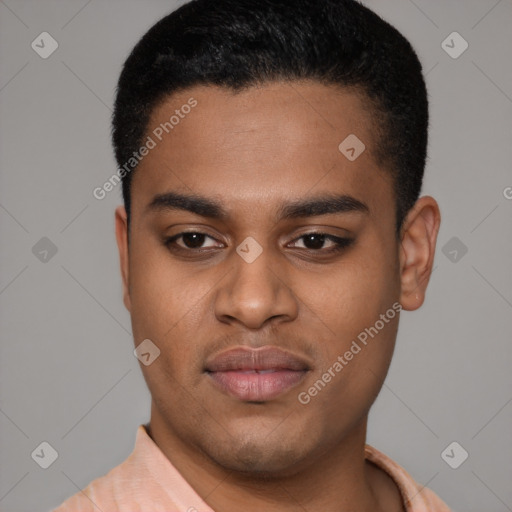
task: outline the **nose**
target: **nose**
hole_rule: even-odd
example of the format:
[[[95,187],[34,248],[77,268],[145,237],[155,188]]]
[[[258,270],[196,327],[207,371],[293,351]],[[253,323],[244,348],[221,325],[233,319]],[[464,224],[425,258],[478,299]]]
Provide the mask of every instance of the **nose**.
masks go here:
[[[225,323],[231,323],[238,322],[249,329],[260,329],[267,323],[281,321],[291,321],[297,317],[298,311],[298,302],[290,285],[285,266],[279,262],[279,255],[273,255],[269,249],[265,249],[254,261],[246,260],[234,251],[230,258],[230,262],[234,267],[220,283],[215,298],[215,314],[218,320]]]

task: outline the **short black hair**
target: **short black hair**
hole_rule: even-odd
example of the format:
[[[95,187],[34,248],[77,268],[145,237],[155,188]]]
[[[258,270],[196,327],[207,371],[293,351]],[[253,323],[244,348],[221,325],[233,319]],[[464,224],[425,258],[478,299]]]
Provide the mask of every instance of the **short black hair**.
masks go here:
[[[399,232],[406,214],[418,199],[421,189],[426,158],[428,134],[428,99],[420,62],[410,43],[393,27],[356,0],[193,0],[158,21],[138,42],[125,62],[118,83],[113,117],[112,136],[116,159],[120,167],[126,164],[145,139],[150,117],[157,104],[173,93],[198,85],[221,86],[235,91],[275,81],[314,80],[323,84],[354,88],[362,93],[369,102],[372,121],[378,132],[376,154],[380,163],[385,163],[392,175],[396,202],[396,225]],[[130,219],[130,186],[133,172],[124,172],[122,186],[125,208]]]

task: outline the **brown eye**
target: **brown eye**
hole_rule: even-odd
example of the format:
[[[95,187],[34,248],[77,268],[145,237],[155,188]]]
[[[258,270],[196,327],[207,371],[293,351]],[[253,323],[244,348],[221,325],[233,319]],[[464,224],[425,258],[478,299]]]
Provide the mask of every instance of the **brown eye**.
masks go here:
[[[164,243],[168,247],[176,248],[185,250],[189,249],[193,251],[194,250],[216,247],[216,244],[203,246],[207,239],[214,241],[214,239],[208,235],[204,233],[198,232],[183,232],[166,239]]]
[[[206,237],[206,235],[199,233],[184,233],[181,237],[184,245],[188,248],[198,248],[202,246]]]
[[[318,252],[322,252],[326,253],[343,250],[352,244],[354,240],[349,238],[343,238],[323,233],[308,233],[295,240],[297,241],[302,239],[303,247],[295,246],[296,247]],[[324,244],[329,241],[329,245],[326,249]]]
[[[326,235],[313,233],[303,236],[304,244],[307,249],[313,249],[317,250],[323,248],[326,239]]]

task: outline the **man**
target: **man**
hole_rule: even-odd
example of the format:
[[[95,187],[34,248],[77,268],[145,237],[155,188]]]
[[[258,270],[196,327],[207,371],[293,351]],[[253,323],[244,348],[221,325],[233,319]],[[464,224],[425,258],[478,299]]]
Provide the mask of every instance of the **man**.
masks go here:
[[[124,207],[116,209],[116,226],[126,307],[130,311],[135,343],[152,399],[150,422],[139,427],[134,451],[126,461],[64,503],[56,511],[213,511],[217,512],[296,511],[449,511],[445,504],[381,452],[365,444],[368,413],[386,377],[396,339],[400,310],[417,310],[423,302],[433,262],[440,215],[435,199],[420,194],[426,155],[428,112],[425,86],[417,56],[401,34],[366,8],[351,0],[195,0],[158,22],[138,43],[126,62],[119,81],[113,121],[113,140],[123,186]]]

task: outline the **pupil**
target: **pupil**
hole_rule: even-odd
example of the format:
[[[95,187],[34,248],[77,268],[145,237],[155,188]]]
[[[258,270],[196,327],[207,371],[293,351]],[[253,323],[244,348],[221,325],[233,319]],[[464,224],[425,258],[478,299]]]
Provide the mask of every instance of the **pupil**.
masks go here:
[[[307,248],[312,249],[318,249],[322,248],[325,240],[325,235],[315,234],[309,234],[311,235],[307,235],[306,234],[304,243]],[[315,243],[315,239],[316,237],[316,241]]]
[[[205,234],[195,233],[187,233],[183,235],[183,241],[188,248],[195,248],[203,246]]]

